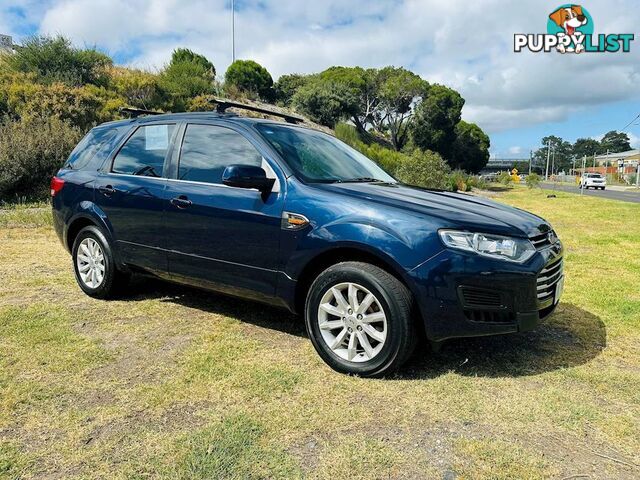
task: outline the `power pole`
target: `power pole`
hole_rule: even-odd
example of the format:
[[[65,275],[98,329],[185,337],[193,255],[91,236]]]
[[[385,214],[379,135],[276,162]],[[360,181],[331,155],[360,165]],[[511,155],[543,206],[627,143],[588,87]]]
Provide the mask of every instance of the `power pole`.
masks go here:
[[[552,151],[552,163],[551,172],[552,176],[554,175],[555,163],[555,147]]]
[[[586,168],[586,153],[583,158],[583,162],[582,169],[581,177],[582,177],[584,176]],[[582,178],[581,179],[581,184],[580,193],[582,196],[584,189],[582,185]]]
[[[530,151],[530,157],[529,166],[529,170],[528,174],[531,175],[532,169],[532,163],[533,153],[531,149]]]
[[[545,173],[545,181],[548,180],[549,169],[550,151],[550,145],[551,143],[549,139],[548,141],[548,146],[547,144],[548,149],[547,154],[546,168]]]
[[[232,63],[235,62],[235,0],[231,0],[231,7],[232,15],[231,13],[232,27]]]

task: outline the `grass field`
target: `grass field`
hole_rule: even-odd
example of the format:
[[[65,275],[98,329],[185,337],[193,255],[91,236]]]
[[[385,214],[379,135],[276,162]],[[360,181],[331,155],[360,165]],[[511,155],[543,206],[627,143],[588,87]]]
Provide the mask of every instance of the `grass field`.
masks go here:
[[[502,337],[450,341],[437,355],[422,348],[399,374],[389,379],[367,380],[335,374],[323,364],[306,338],[301,321],[284,312],[208,293],[144,280],[137,283],[124,300],[104,302],[82,295],[73,278],[70,259],[51,230],[49,214],[41,209],[0,211],[0,478],[174,478],[178,479],[257,478],[505,478],[578,478],[627,479],[640,478],[640,205],[558,193],[556,198],[546,198],[546,192],[517,188],[496,198],[539,214],[551,221],[566,245],[566,291],[558,311],[534,332]]]

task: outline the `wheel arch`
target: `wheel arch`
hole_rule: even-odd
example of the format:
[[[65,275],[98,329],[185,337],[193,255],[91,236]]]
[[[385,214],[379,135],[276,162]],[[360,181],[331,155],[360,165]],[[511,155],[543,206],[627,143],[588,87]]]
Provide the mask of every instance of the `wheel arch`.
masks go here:
[[[351,261],[368,263],[376,266],[384,270],[395,277],[406,286],[414,296],[414,292],[404,274],[402,267],[386,255],[355,245],[346,245],[344,246],[337,246],[319,253],[307,262],[298,276],[295,289],[294,306],[296,312],[303,312],[306,299],[309,289],[317,276],[323,271],[331,266],[342,262]]]

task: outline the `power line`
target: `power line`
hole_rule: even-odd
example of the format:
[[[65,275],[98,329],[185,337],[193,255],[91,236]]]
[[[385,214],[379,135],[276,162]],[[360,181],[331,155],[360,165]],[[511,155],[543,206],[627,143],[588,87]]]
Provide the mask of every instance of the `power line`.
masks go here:
[[[640,114],[639,114],[631,120],[631,121],[620,131],[623,132],[631,125],[637,120],[640,118]]]

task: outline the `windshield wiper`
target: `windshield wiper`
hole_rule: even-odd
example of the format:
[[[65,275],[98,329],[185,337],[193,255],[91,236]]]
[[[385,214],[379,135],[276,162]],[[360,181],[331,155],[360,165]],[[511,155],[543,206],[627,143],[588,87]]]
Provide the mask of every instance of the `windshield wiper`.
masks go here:
[[[358,177],[356,178],[341,180],[342,183],[390,183],[390,182],[378,179],[371,177]]]

